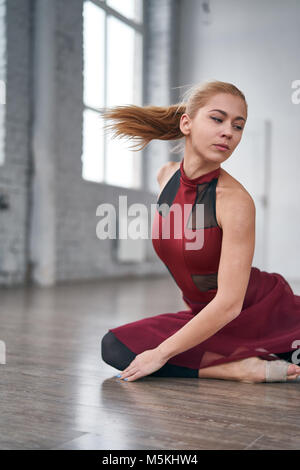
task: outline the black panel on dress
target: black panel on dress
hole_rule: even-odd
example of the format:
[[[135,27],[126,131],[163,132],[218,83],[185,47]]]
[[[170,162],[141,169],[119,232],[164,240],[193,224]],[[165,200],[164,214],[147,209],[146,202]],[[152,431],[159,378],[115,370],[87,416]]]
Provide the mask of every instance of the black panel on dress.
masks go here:
[[[217,177],[210,182],[197,185],[197,193],[196,197],[188,222],[187,228],[195,230],[196,229],[202,229],[215,227],[219,226],[216,217],[216,186],[218,181]],[[217,277],[218,273],[213,273],[211,274],[191,274],[191,277],[196,287],[202,292],[206,292],[210,290],[217,290]],[[203,220],[202,217],[201,207],[204,209]],[[203,206],[196,206],[199,204],[203,204]]]
[[[211,181],[211,182],[199,184],[197,186],[197,193],[187,225],[187,228],[195,230],[196,229],[217,227],[218,225],[216,217],[216,187],[218,179],[216,178]],[[204,207],[204,226],[202,220],[201,213],[201,206],[197,206],[197,204],[204,204],[203,209]]]
[[[166,184],[163,189],[161,193],[157,202],[157,209],[162,217],[166,217],[168,214],[171,206],[175,198],[179,188],[180,184],[180,167],[172,176]],[[158,206],[162,205],[162,207]]]
[[[201,292],[205,292],[210,290],[217,289],[217,274],[219,273],[215,273],[211,274],[207,274],[203,275],[197,274],[191,274],[191,277],[193,281],[196,286]]]

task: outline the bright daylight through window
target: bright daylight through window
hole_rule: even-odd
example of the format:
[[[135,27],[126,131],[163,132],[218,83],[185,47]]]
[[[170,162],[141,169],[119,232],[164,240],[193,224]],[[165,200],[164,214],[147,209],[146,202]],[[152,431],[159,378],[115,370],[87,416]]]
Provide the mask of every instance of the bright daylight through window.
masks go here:
[[[83,120],[82,175],[85,180],[132,188],[141,188],[141,169],[142,151],[135,152],[129,149],[136,141],[113,137],[111,132],[104,133],[103,127],[105,123],[99,111],[99,108],[131,104],[143,105],[142,99],[143,93],[143,22],[142,0],[85,0],[83,10],[83,37],[84,55],[83,76],[84,84],[83,101],[84,105]]]

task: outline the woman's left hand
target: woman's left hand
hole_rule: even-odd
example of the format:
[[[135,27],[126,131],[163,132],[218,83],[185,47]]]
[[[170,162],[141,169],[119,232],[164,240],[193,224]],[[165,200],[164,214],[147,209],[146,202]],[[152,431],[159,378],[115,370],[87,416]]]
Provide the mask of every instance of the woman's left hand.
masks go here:
[[[128,367],[121,372],[120,371],[121,377],[119,378],[123,379],[128,378],[128,381],[133,381],[150,374],[156,371],[162,367],[168,360],[163,358],[161,352],[155,348],[156,349],[147,350],[137,355],[134,360],[130,363]]]

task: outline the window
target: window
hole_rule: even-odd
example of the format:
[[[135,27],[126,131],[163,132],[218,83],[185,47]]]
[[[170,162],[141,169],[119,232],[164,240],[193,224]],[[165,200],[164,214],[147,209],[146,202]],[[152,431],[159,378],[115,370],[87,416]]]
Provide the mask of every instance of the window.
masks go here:
[[[125,187],[140,188],[142,171],[142,151],[135,152],[129,149],[135,142],[126,138],[117,138],[110,132],[105,133],[103,129],[105,122],[99,111],[100,108],[129,104],[142,105],[143,87],[143,10],[142,6],[143,0],[85,0],[83,6],[83,40],[84,52],[83,79],[84,83],[83,100],[84,107],[83,120],[82,177],[87,180]]]

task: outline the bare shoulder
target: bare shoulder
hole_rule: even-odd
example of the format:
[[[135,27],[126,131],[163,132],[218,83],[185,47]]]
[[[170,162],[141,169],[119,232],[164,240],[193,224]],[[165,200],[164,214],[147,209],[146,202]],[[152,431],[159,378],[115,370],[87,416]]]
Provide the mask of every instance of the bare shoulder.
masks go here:
[[[247,218],[251,215],[255,216],[255,204],[253,198],[243,185],[225,170],[221,168],[217,186],[216,189],[216,215],[219,226],[222,228],[228,214],[237,214],[238,217],[242,218],[243,216]]]
[[[163,165],[158,171],[157,176],[157,180],[161,190],[162,190],[165,185],[168,181],[178,169],[180,166],[180,162],[177,162],[169,161]]]

